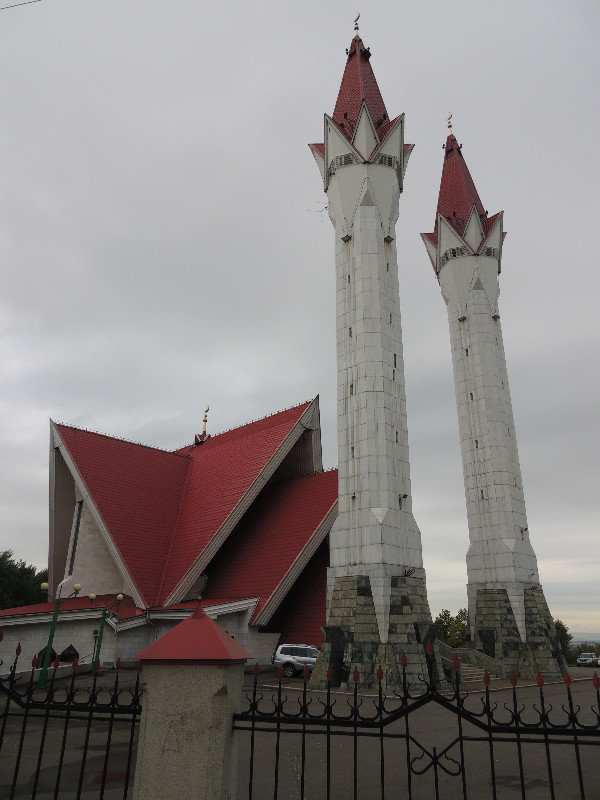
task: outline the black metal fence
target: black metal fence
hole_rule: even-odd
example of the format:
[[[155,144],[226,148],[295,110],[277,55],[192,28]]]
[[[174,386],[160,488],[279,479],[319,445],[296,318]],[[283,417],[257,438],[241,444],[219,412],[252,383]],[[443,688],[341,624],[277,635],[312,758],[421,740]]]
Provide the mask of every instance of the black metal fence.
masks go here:
[[[79,799],[85,792],[85,798],[127,797],[132,774],[132,762],[137,729],[141,711],[141,692],[139,671],[132,686],[124,688],[120,684],[120,665],[118,661],[113,674],[105,673],[111,685],[101,685],[98,670],[89,687],[79,687],[83,676],[77,675],[78,663],[75,659],[68,677],[59,677],[59,658],[55,660],[47,686],[38,689],[36,677],[37,657],[33,659],[29,676],[19,673],[20,644],[8,675],[0,680],[0,703],[4,697],[4,706],[0,718],[0,797],[8,799],[46,797]]]
[[[510,686],[500,691],[491,690],[489,674],[484,674],[485,694],[472,695],[461,690],[459,678],[460,661],[453,658],[453,688],[446,691],[435,686],[433,658],[428,654],[428,673],[416,687],[407,685],[406,657],[402,658],[402,689],[388,697],[384,693],[381,668],[377,671],[377,695],[367,698],[358,694],[358,671],[353,672],[354,687],[347,698],[328,687],[324,699],[308,691],[306,669],[302,688],[282,687],[282,671],[273,690],[258,685],[258,668],[246,710],[234,716],[234,728],[245,733],[240,746],[248,758],[243,779],[243,793],[247,800],[284,797],[368,800],[435,798],[473,800],[512,798],[550,798],[556,800],[600,798],[600,681],[596,673],[583,687],[578,681],[576,697],[567,672],[563,684],[546,685],[539,674],[536,686],[521,690],[513,673]],[[577,701],[585,689],[586,706]]]

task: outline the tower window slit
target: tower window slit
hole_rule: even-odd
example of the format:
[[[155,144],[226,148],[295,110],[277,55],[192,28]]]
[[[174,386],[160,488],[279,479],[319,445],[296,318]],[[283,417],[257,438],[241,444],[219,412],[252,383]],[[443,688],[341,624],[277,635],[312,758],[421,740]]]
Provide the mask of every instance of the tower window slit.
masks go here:
[[[470,400],[473,401],[474,397],[472,392],[470,392]]]
[[[480,492],[480,498],[483,499],[484,499],[484,493],[483,488]]]
[[[469,347],[465,348],[465,356],[468,356],[469,354],[469,348],[467,348]]]
[[[351,448],[351,458],[354,458],[355,456],[355,449],[353,445]]]
[[[351,282],[351,278],[349,274],[347,277],[348,284],[352,283]]]
[[[352,327],[349,327],[349,337],[352,338]]]
[[[389,321],[391,325],[392,322],[392,315],[390,312],[390,317]]]
[[[479,444],[478,440],[475,440],[475,446],[477,450],[479,448]]]
[[[392,380],[395,381],[395,370],[393,370],[392,375]]]
[[[387,262],[386,267],[386,271],[389,272],[389,262]]]
[[[399,441],[399,435],[397,430],[395,433],[395,438],[397,444]]]
[[[398,367],[397,366],[397,355],[398,354],[394,353],[394,368]]]
[[[350,396],[353,396],[354,392],[354,387],[352,382],[350,385]]]

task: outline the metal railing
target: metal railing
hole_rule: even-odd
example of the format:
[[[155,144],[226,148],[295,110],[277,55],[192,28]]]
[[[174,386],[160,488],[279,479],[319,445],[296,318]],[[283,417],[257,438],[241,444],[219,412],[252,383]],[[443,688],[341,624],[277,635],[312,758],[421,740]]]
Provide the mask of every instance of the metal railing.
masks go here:
[[[509,694],[506,702],[490,688],[490,674],[484,673],[485,694],[472,695],[460,689],[460,658],[453,656],[453,689],[446,691],[436,688],[433,648],[427,643],[428,674],[416,685],[408,685],[405,655],[402,659],[402,686],[390,696],[384,696],[382,667],[377,670],[378,690],[374,698],[358,695],[358,669],[353,672],[354,689],[346,699],[331,689],[329,672],[325,698],[316,696],[307,688],[308,670],[304,672],[303,688],[283,687],[281,670],[275,691],[269,695],[258,684],[259,671],[256,667],[252,692],[247,694],[248,707],[234,716],[234,729],[249,737],[246,798],[279,797],[362,798],[458,798],[480,800],[484,798],[518,797],[525,800],[535,786],[534,797],[575,798],[597,797],[600,733],[600,681],[596,673],[588,685],[593,689],[590,706],[584,709],[574,700],[570,675],[564,673],[564,687],[553,685],[549,701],[542,676],[526,691],[534,696],[529,706],[522,702],[514,672],[503,692]],[[285,738],[287,755],[295,747],[293,762],[299,776],[292,791],[281,770]],[[324,764],[323,777],[315,775],[314,763]],[[557,690],[561,691],[560,708],[552,707]],[[334,756],[342,758],[343,764],[334,769]],[[540,795],[540,786],[547,786],[547,793]],[[582,759],[584,749],[591,758]],[[260,781],[259,772],[269,779]]]
[[[78,662],[74,659],[70,678],[57,678],[59,659],[55,660],[47,686],[40,690],[36,682],[37,656],[33,659],[28,678],[19,673],[18,665],[21,648],[19,644],[8,677],[0,678],[0,697],[4,696],[5,702],[0,717],[0,753],[3,757],[3,780],[8,776],[7,798],[23,797],[31,785],[31,798],[51,792],[56,800],[65,792],[74,793],[78,800],[84,791],[89,799],[91,789],[97,788],[97,798],[103,799],[108,783],[116,781],[111,759],[116,744],[125,758],[116,782],[123,785],[123,800],[127,797],[131,777],[135,735],[141,712],[141,689],[139,671],[131,688],[123,689],[120,685],[120,662],[109,677],[112,685],[104,687],[99,682],[99,664],[90,687],[76,687]],[[72,752],[78,752],[76,766],[66,761]],[[124,693],[128,697],[125,703],[121,698]],[[91,748],[94,754],[92,759],[88,758]],[[91,759],[97,762],[89,769]]]

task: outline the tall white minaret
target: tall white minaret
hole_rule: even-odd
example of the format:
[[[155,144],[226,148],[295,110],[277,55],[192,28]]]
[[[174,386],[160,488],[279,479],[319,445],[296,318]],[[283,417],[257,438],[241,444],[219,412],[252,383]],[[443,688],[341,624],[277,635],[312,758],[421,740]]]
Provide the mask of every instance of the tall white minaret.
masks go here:
[[[462,457],[470,544],[467,555],[468,601],[471,637],[477,648],[501,662],[506,675],[514,668],[518,674],[558,674],[559,656],[553,623],[541,588],[536,558],[530,540],[498,307],[499,283],[503,241],[503,211],[491,216],[484,209],[454,134],[450,132],[444,150],[444,160],[434,233],[422,235],[447,305]]]
[[[431,618],[426,596],[420,534],[412,509],[395,227],[406,164],[413,146],[404,144],[404,114],[390,120],[370,64],[371,52],[356,33],[347,52],[347,61],[333,116],[325,115],[324,144],[309,145],[322,173],[328,200],[328,210],[335,232],[337,342],[337,396],[339,495],[339,516],[330,535],[330,567],[328,575],[328,623],[321,661],[340,671],[339,681],[357,664],[363,685],[369,685],[379,663],[383,664],[391,684],[397,680],[398,660],[404,651],[415,673],[424,671],[423,647],[431,632]]]

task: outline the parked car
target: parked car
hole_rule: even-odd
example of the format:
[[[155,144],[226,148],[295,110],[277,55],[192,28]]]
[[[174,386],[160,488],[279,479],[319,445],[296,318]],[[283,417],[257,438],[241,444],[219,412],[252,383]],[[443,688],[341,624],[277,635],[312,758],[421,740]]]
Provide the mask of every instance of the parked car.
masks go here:
[[[283,644],[278,646],[272,658],[272,663],[277,667],[283,664],[284,675],[289,678],[294,676],[302,672],[306,665],[312,671],[318,655],[318,649],[310,645],[302,644]]]
[[[584,666],[598,666],[599,662],[599,657],[594,653],[581,653],[577,660],[577,665]]]

